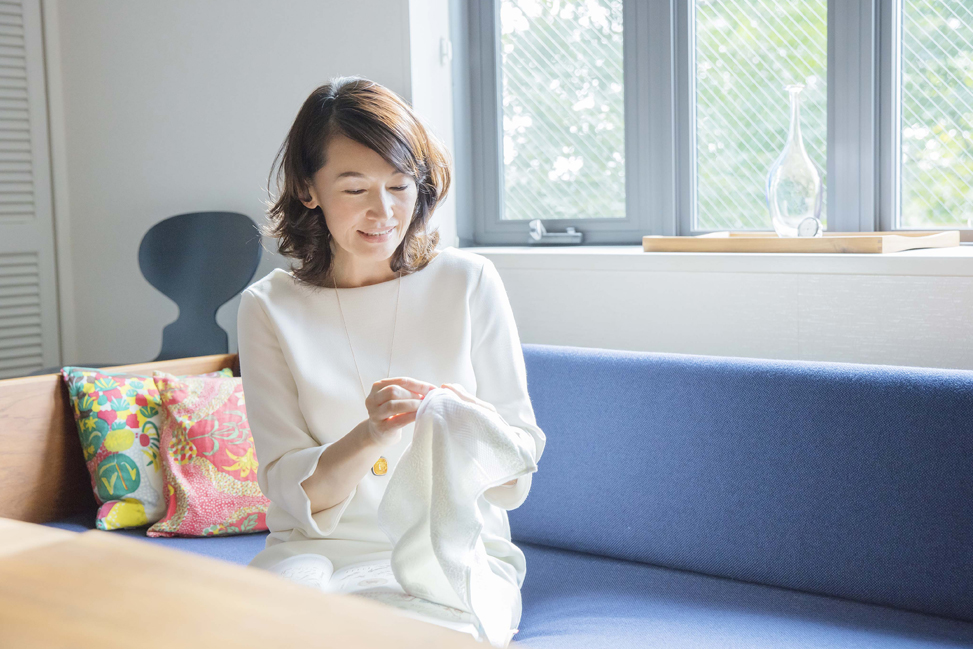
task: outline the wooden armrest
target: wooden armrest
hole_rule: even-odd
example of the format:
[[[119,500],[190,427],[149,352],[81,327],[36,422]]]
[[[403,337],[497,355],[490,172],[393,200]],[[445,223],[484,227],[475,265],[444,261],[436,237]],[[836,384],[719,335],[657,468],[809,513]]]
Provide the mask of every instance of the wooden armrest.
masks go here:
[[[59,373],[0,380],[0,517],[37,523],[42,523],[60,519],[96,506],[65,384]],[[179,375],[203,374],[230,367],[239,376],[238,354],[214,355],[100,368],[104,372],[128,372],[149,375],[156,369]]]

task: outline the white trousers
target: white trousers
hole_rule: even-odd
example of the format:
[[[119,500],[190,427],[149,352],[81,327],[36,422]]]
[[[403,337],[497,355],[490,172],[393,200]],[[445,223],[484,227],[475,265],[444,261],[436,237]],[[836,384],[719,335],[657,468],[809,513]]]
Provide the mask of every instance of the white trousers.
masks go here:
[[[472,615],[464,611],[432,602],[408,594],[397,582],[391,568],[390,559],[373,560],[347,566],[341,570],[340,579],[332,580],[334,569],[331,561],[321,554],[299,554],[290,557],[268,568],[269,571],[293,582],[330,593],[345,594],[362,597],[391,606],[395,609],[396,614],[445,627],[464,633],[468,633],[478,641],[481,637]]]

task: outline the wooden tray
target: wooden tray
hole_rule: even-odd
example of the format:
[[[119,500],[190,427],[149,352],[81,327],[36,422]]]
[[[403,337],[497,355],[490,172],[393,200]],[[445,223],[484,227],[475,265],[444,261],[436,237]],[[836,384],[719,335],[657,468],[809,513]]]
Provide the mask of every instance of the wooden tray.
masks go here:
[[[804,237],[782,238],[774,232],[741,232],[723,231],[694,236],[674,236],[648,235],[643,237],[643,251],[648,252],[743,252],[834,253],[891,253],[910,249],[959,246],[961,233],[957,230],[942,231],[847,232],[824,232],[822,237]]]

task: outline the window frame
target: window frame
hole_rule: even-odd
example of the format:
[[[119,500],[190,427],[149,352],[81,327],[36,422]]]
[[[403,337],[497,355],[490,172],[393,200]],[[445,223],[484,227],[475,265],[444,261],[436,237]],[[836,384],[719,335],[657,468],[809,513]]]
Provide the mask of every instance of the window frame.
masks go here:
[[[698,235],[714,230],[692,228],[696,197],[694,0],[623,0],[626,214],[624,218],[541,219],[547,230],[561,233],[569,225],[584,233],[583,245],[639,244],[644,235]],[[898,184],[899,44],[901,0],[828,0],[827,57],[827,158],[828,202],[827,231],[867,232],[892,230],[900,201]],[[451,0],[454,49],[453,73],[457,176],[468,180],[469,195],[458,199],[460,245],[529,245],[528,220],[504,221],[502,215],[503,192],[499,0]],[[963,241],[973,241],[973,230],[960,229]]]
[[[875,19],[877,26],[876,51],[877,57],[877,88],[878,114],[876,128],[878,149],[875,156],[879,183],[878,200],[878,214],[879,230],[893,231],[900,207],[899,164],[896,159],[899,149],[901,133],[899,118],[901,111],[901,90],[898,83],[900,78],[901,10],[901,0],[881,0],[877,8]],[[971,232],[958,227],[965,238]]]
[[[470,213],[474,221],[475,244],[525,244],[529,241],[527,220],[502,220],[503,181],[501,105],[499,2],[494,0],[470,1],[468,8],[470,114],[471,150],[468,157],[472,184]],[[630,243],[659,226],[652,223],[648,215],[665,213],[648,203],[654,194],[639,184],[642,168],[651,168],[654,161],[627,152],[651,151],[657,145],[671,149],[671,142],[666,142],[665,134],[657,143],[648,127],[648,117],[638,120],[628,119],[628,115],[643,115],[653,107],[647,107],[650,70],[646,60],[652,48],[637,48],[636,44],[652,41],[663,55],[668,53],[669,47],[662,48],[655,38],[646,38],[647,15],[653,8],[642,3],[626,2],[623,6],[624,65],[623,70],[625,123],[626,213],[625,218],[542,219],[546,229],[563,232],[569,224],[584,232],[584,244]],[[463,73],[454,66],[454,75]]]

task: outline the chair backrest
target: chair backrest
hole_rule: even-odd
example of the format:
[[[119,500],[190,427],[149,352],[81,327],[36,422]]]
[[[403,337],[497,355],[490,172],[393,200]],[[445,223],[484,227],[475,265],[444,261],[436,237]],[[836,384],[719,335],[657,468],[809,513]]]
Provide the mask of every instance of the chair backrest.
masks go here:
[[[549,439],[525,503],[509,513],[512,539],[973,621],[973,394],[973,371],[634,352],[525,344],[524,351],[530,394],[538,424]]]
[[[216,321],[216,311],[246,287],[255,274],[262,255],[261,238],[257,224],[244,214],[228,212],[198,212],[172,216],[154,225],[143,237],[138,254],[140,268],[147,281],[179,305],[179,318],[164,328],[161,353],[153,360],[157,361],[228,352],[228,334]]]

